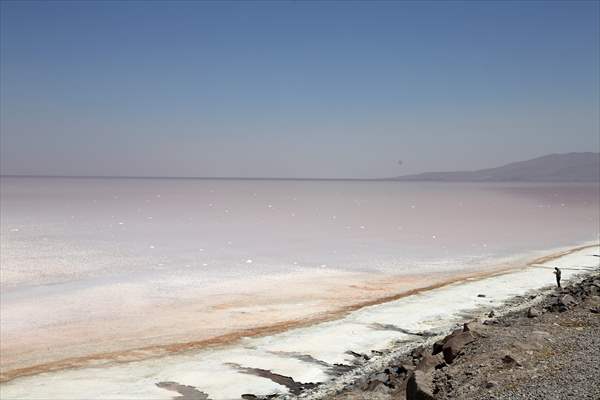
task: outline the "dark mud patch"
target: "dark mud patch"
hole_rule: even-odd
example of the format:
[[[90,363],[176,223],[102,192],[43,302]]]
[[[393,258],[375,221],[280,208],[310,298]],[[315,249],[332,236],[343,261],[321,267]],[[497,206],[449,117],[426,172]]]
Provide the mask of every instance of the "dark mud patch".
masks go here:
[[[171,391],[176,392],[181,395],[174,397],[174,399],[179,400],[210,400],[207,394],[201,391],[192,386],[182,385],[176,382],[166,381],[168,382],[161,382],[156,384],[157,387],[165,389]]]
[[[308,389],[314,388],[319,384],[313,383],[304,383],[295,381],[292,377],[286,376],[271,372],[273,371],[257,368],[252,368],[244,367],[234,363],[228,363],[227,365],[235,369],[241,373],[252,375],[268,379],[278,384],[286,387],[290,393],[297,395]]]
[[[417,336],[427,338],[437,336],[440,334],[437,332],[432,332],[426,331],[416,332],[405,329],[392,324],[387,324],[373,323],[369,325],[369,326],[376,330],[382,330],[399,332],[403,333],[407,335]]]

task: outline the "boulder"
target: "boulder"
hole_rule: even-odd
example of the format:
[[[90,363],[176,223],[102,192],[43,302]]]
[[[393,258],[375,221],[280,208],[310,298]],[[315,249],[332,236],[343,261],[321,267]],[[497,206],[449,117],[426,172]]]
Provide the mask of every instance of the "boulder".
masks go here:
[[[504,364],[514,366],[522,366],[521,362],[511,354],[509,353],[508,353],[503,356],[502,360]]]
[[[449,364],[456,358],[466,345],[475,341],[476,338],[471,331],[466,331],[453,336],[446,341],[442,348],[442,352],[444,357],[445,362]]]
[[[559,303],[567,308],[569,308],[577,304],[577,301],[569,294],[565,294],[559,298]]]
[[[461,333],[465,330],[469,330],[468,325],[468,324],[464,323],[462,331],[461,329],[457,329],[453,331],[453,332],[441,339],[437,341],[433,344],[432,354],[435,355],[442,352],[444,344],[453,337]]]
[[[422,371],[417,370],[410,373],[407,383],[406,390],[406,400],[434,400],[432,383],[432,379],[431,375]]]
[[[535,307],[530,307],[527,312],[527,317],[529,318],[533,318],[538,317],[542,315],[542,311],[539,308]]]
[[[444,345],[448,336],[444,338],[437,341],[433,344],[432,353],[434,355],[441,353]]]
[[[554,298],[553,302],[546,307],[547,310],[555,312],[562,312],[566,311],[577,304],[577,302],[573,296],[567,293],[568,294],[562,294]]]
[[[419,371],[427,372],[431,370],[436,369],[442,368],[445,364],[444,360],[441,354],[432,355],[428,353],[424,353],[415,370],[421,370]]]

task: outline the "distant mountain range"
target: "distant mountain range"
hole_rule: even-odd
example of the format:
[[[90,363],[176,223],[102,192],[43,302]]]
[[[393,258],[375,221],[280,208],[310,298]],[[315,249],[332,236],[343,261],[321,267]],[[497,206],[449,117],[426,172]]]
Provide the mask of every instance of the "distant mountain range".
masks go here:
[[[544,182],[600,182],[600,153],[585,152],[579,153],[552,154],[533,159],[507,164],[499,167],[470,171],[436,172],[432,172],[396,177],[390,180],[405,181],[430,181],[453,182]]]

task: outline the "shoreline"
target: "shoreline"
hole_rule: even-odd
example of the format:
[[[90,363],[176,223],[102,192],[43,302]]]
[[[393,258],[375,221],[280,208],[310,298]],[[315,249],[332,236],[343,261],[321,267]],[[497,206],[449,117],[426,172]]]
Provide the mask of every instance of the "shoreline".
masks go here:
[[[509,300],[505,306],[461,321],[450,334],[432,337],[415,346],[391,348],[375,357],[339,382],[333,382],[305,392],[300,396],[282,396],[287,400],[300,398],[304,400],[405,400],[428,399],[444,400],[455,399],[509,399],[520,398],[559,399],[574,395],[589,398],[600,395],[600,390],[595,384],[600,357],[599,335],[600,329],[600,264],[596,269],[578,274],[563,288],[547,287],[535,291],[526,296],[518,296]],[[439,354],[443,343],[449,343]]]
[[[282,322],[239,331],[203,340],[143,347],[116,352],[101,353],[80,357],[68,358],[52,362],[4,371],[0,378],[0,382],[5,383],[22,377],[31,376],[46,372],[57,372],[62,370],[133,362],[211,348],[218,348],[229,345],[250,337],[262,337],[276,334],[294,329],[309,327],[322,323],[341,319],[353,312],[364,308],[389,303],[410,296],[466,281],[474,281],[508,274],[585,249],[598,246],[598,244],[586,244],[586,245],[542,256],[529,261],[525,266],[506,266],[479,272],[473,271],[456,275],[448,279],[444,279],[427,286],[415,288],[390,295],[356,303],[313,316],[309,318]]]

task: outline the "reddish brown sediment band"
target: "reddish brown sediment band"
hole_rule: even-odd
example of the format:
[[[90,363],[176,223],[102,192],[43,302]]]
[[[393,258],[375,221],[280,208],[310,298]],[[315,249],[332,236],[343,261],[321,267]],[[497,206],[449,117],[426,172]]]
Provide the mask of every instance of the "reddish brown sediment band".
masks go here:
[[[152,345],[116,351],[104,352],[77,357],[69,357],[59,360],[3,371],[0,375],[0,382],[6,382],[21,377],[61,370],[94,366],[95,367],[142,360],[176,354],[183,352],[227,345],[246,337],[267,336],[295,328],[304,327],[341,318],[353,311],[363,308],[396,300],[422,292],[442,287],[468,279],[475,280],[506,274],[523,269],[523,266],[506,265],[482,272],[473,272],[459,274],[447,279],[442,279],[430,285],[420,287],[373,299],[358,302],[300,319],[296,319],[244,329],[200,340]],[[575,248],[541,257],[526,263],[527,267],[537,264],[546,263],[555,259],[584,249],[599,246],[595,244]]]

